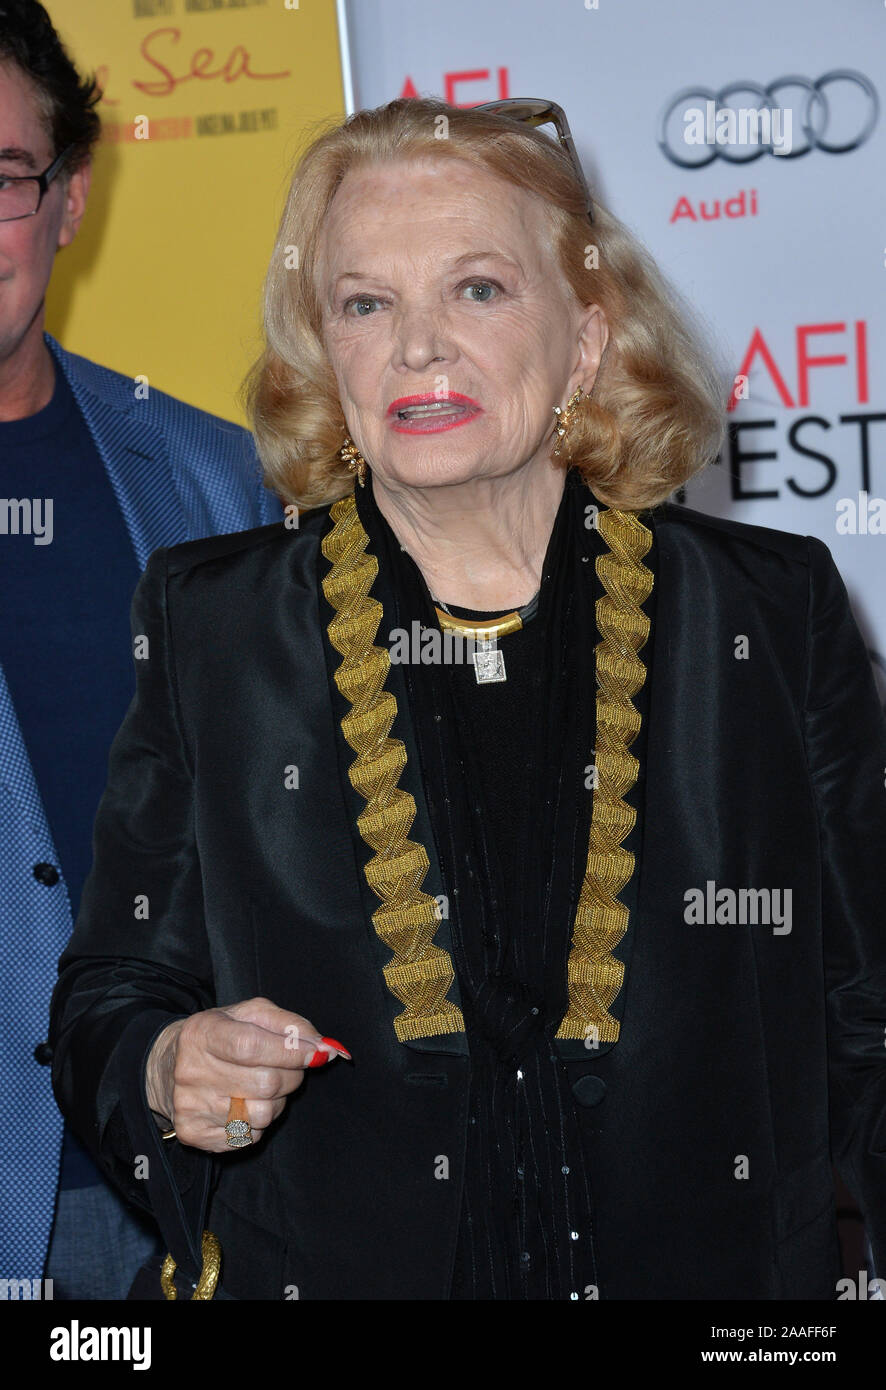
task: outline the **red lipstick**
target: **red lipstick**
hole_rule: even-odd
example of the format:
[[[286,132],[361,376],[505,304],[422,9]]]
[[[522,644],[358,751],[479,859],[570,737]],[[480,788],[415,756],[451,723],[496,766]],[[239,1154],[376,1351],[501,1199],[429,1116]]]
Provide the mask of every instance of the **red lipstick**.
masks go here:
[[[410,434],[427,434],[440,432],[465,424],[483,413],[479,403],[461,393],[449,392],[442,395],[435,392],[399,398],[390,404],[387,413],[392,427],[396,432]]]

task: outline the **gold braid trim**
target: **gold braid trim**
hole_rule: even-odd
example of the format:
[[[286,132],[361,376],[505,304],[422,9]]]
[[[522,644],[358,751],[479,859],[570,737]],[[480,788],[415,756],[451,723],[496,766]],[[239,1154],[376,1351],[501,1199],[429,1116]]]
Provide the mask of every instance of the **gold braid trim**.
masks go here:
[[[425,848],[407,837],[417,812],[414,798],[397,786],[407,759],[403,741],[388,736],[398,709],[394,696],[383,689],[390,667],[389,651],[373,644],[384,609],[368,593],[379,572],[376,556],[364,553],[369,540],[358,515],[353,494],[333,503],[329,513],[335,525],[322,542],[322,552],[332,565],[321,587],[335,614],[328,624],[329,639],[344,658],[334,676],[337,686],[353,708],[341,721],[343,735],[357,755],[349,770],[350,781],[367,803],[357,822],[361,836],[375,852],[364,868],[367,881],[383,905],[371,915],[377,934],[394,955],[383,971],[389,989],[405,1008],[393,1021],[399,1041],[465,1031],[462,1012],[445,997],[455,978],[450,953],[432,943],[439,924],[436,899],[420,890],[430,864]]]
[[[634,856],[620,845],[635,823],[636,811],[622,799],[636,782],[640,763],[627,749],[640,730],[641,718],[631,701],[645,681],[646,668],[637,654],[648,638],[651,621],[639,608],[653,590],[653,574],[641,563],[653,540],[650,530],[632,513],[611,509],[599,512],[597,525],[611,553],[597,558],[596,569],[606,592],[596,603],[596,620],[601,639],[595,650],[597,686],[596,785],[594,789],[587,864],[578,905],[567,969],[569,1006],[556,1037],[612,1042],[618,1039],[620,1023],[608,1012],[622,985],[625,966],[611,954],[627,929],[629,911],[616,897],[634,872]]]
[[[344,737],[357,754],[348,776],[368,804],[356,821],[362,837],[375,852],[365,867],[366,880],[383,904],[371,917],[377,933],[394,955],[383,971],[389,989],[405,1006],[393,1022],[399,1041],[465,1031],[462,1012],[445,997],[455,977],[450,953],[432,944],[438,925],[435,899],[420,890],[430,864],[424,847],[406,838],[416,815],[415,799],[396,786],[407,760],[404,743],[388,736],[398,710],[395,698],[383,689],[390,666],[389,652],[373,644],[384,610],[368,593],[379,572],[377,558],[366,552],[368,541],[352,494],[334,503],[329,512],[334,525],[320,547],[332,566],[321,586],[335,613],[328,625],[329,640],[344,658],[333,678],[353,709],[340,721]],[[611,553],[599,556],[595,567],[606,592],[596,603],[596,620],[601,639],[596,648],[597,785],[594,790],[588,854],[567,967],[569,1006],[556,1037],[616,1041],[620,1024],[607,1012],[622,985],[624,966],[611,953],[627,929],[629,912],[616,898],[634,871],[634,856],[620,846],[636,820],[636,811],[622,799],[636,783],[639,761],[626,750],[639,732],[641,719],[631,700],[643,684],[647,673],[638,653],[649,636],[650,620],[639,608],[653,590],[653,575],[642,563],[653,536],[635,514],[612,509],[599,512],[597,526]]]
[[[203,1266],[193,1293],[190,1299],[207,1301],[213,1299],[217,1287],[221,1264],[222,1252],[217,1236],[205,1229],[202,1236],[202,1254]],[[166,1254],[161,1271],[161,1286],[166,1301],[175,1301],[179,1297],[174,1282],[176,1264],[171,1254]]]

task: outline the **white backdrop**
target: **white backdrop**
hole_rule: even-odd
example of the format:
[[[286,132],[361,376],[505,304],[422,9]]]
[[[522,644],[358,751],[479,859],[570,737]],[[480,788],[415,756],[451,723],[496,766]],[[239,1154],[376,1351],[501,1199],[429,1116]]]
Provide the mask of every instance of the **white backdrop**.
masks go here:
[[[682,0],[529,0],[345,0],[355,106],[376,106],[403,94],[434,95],[468,106],[502,96],[551,98],[565,108],[592,189],[643,240],[664,271],[692,303],[734,373],[748,372],[748,394],[730,414],[730,441],[719,460],[675,499],[713,514],[819,537],[829,545],[846,583],[886,701],[886,534],[838,532],[839,502],[867,491],[868,527],[877,526],[875,499],[886,499],[886,110],[886,5],[880,0]],[[773,96],[790,116],[794,155],[788,159],[753,146],[687,146],[682,112],[731,87],[719,106],[758,107],[774,83]],[[681,160],[717,155],[703,167],[685,168],[660,148],[662,113],[687,89],[699,93],[678,106],[666,127],[668,149]]]

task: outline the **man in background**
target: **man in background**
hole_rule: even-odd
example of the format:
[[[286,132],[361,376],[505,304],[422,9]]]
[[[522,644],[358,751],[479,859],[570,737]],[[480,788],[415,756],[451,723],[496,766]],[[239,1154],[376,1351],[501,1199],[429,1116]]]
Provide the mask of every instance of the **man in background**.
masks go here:
[[[161,546],[281,520],[280,506],[264,489],[249,433],[154,389],[138,400],[133,380],[66,351],[44,330],[45,296],[57,251],[73,241],[85,211],[93,150],[100,133],[95,80],[81,79],[37,0],[0,0],[0,938],[2,942],[0,1080],[4,1117],[0,1130],[0,1279],[53,1279],[54,1298],[124,1298],[139,1265],[157,1248],[156,1230],[123,1204],[59,1115],[49,1086],[48,1001],[91,863],[92,824],[106,779],[108,749],[135,690],[128,617],[132,593],[150,552]]]

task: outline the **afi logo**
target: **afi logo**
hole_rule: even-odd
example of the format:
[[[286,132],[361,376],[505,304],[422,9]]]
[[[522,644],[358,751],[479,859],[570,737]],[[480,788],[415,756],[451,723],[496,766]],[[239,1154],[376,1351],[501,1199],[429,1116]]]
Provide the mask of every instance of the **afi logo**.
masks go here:
[[[449,104],[455,106],[469,107],[493,100],[507,99],[509,94],[508,68],[500,67],[496,69],[497,91],[488,89],[493,79],[491,69],[451,72],[443,73],[444,100]],[[411,77],[407,77],[399,95],[403,98],[417,98],[419,94]],[[461,90],[471,84],[485,84],[482,93],[473,92],[469,96]]]
[[[867,331],[866,321],[858,320],[853,324],[853,351],[812,353],[810,340],[818,336],[847,335],[847,323],[841,322],[797,325],[795,332],[795,372],[789,372],[797,383],[793,394],[787,383],[788,367],[783,362],[784,372],[780,369],[775,353],[759,328],[755,329],[738,371],[727,409],[734,410],[739,400],[748,398],[747,385],[752,367],[758,362],[767,373],[785,408],[808,407],[810,400],[810,374],[813,369],[844,368],[850,366],[850,354],[854,359],[854,372],[858,404],[865,404],[869,401]]]

